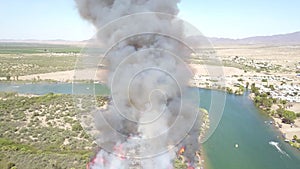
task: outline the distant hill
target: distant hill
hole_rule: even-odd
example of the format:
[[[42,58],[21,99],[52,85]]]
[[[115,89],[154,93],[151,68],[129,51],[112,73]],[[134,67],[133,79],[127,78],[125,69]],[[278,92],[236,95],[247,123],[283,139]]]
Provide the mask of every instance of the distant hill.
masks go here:
[[[251,37],[240,39],[221,38],[209,38],[209,39],[214,45],[223,44],[261,44],[280,45],[285,45],[300,44],[300,32],[295,32],[293,33],[283,34],[268,36],[259,36]]]
[[[220,38],[200,36],[192,36],[187,38],[188,44],[190,44],[196,46],[202,45],[204,44],[208,44],[208,40],[214,45],[228,45],[249,44],[257,44],[278,45],[288,45],[299,44],[300,46],[300,31],[298,32],[290,33],[286,34],[282,34],[269,36],[257,36],[240,39]],[[24,40],[2,39],[0,39],[0,43],[3,42],[11,42],[11,43],[15,42],[32,43],[53,44],[58,44],[79,45],[83,45],[87,43],[88,42],[92,42],[96,39],[92,39],[80,41],[71,41],[56,39],[58,40],[36,40],[32,39]]]

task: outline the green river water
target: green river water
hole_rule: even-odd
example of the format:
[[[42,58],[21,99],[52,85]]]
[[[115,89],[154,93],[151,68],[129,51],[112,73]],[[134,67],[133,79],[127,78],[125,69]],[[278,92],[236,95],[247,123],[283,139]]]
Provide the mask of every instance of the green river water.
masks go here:
[[[280,133],[276,130],[274,126],[267,123],[270,119],[260,112],[258,110],[248,96],[249,95],[238,96],[226,94],[226,101],[223,115],[218,127],[208,141],[203,144],[203,148],[205,156],[206,169],[300,169],[300,151],[293,148],[283,141]],[[200,90],[201,100],[201,106],[209,110],[210,100],[210,96],[212,92],[218,93],[222,92],[207,90]]]

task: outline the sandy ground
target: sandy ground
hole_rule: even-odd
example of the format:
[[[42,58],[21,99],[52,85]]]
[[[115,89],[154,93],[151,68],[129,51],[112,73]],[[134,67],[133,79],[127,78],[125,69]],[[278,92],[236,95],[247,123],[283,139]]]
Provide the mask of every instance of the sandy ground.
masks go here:
[[[293,112],[300,113],[300,103],[290,103],[287,105],[291,105],[292,106],[287,109],[293,111],[295,111]]]
[[[47,73],[41,74],[37,74],[22,76],[19,77],[20,80],[28,80],[37,79],[46,80],[50,79],[52,80],[64,82],[69,80],[73,79],[74,73],[74,71],[61,71],[59,72]]]
[[[218,66],[204,65],[194,64],[190,64],[190,67],[194,74],[206,75],[210,75],[215,76],[215,75],[219,76],[221,75],[225,76],[240,75],[244,74],[244,71],[240,69],[232,67],[224,67]]]
[[[20,80],[29,80],[38,79],[45,80],[50,79],[52,80],[64,82],[71,81],[75,78],[78,80],[96,80],[105,81],[106,76],[107,72],[106,70],[98,69],[100,70],[92,69],[86,69],[84,70],[76,70],[55,72],[51,73],[37,74],[22,76],[19,77]],[[231,67],[226,67],[210,66],[191,64],[190,67],[193,73],[196,74],[206,75],[217,76],[225,76],[240,75],[244,74],[244,71],[240,69]]]
[[[79,70],[63,71],[55,72],[51,73],[37,74],[22,76],[19,77],[20,80],[33,80],[35,77],[35,79],[46,80],[53,80],[63,82],[69,82],[75,79],[78,80],[97,80],[101,81],[101,82],[105,80],[107,71],[103,70],[90,69],[86,69],[84,70]]]
[[[277,118],[273,118],[275,121],[276,125],[279,129],[286,137],[287,139],[292,140],[294,135],[297,135],[299,139],[300,135],[300,121],[299,117],[295,122],[295,124],[292,128],[291,125],[282,123],[281,120],[282,119]],[[278,124],[281,124],[282,126],[280,129],[278,126]]]
[[[300,118],[297,118],[293,127],[289,124],[282,123],[282,120],[279,118],[273,117],[271,116],[275,122],[276,127],[277,127],[282,134],[285,135],[286,139],[291,140],[292,140],[294,135],[297,135],[298,138],[300,138]],[[288,105],[293,105],[290,107],[286,109],[289,110],[293,111],[297,113],[300,113],[300,103],[288,103]],[[279,108],[279,106],[275,104],[274,104],[271,109],[275,111]],[[254,99],[254,95],[252,92],[249,97],[253,100]],[[283,125],[282,126],[280,129],[279,125]]]
[[[297,135],[298,138],[300,138],[300,118],[297,118],[296,122],[295,120],[295,124],[291,129],[291,126],[287,124],[279,123],[282,124],[282,128],[278,129],[283,133],[286,134],[286,138],[290,140],[292,139],[294,135]],[[292,106],[287,109],[293,111],[297,113],[300,113],[300,103],[289,103],[287,104]],[[281,119],[277,119],[279,118],[275,119],[276,122],[281,122]]]
[[[292,140],[294,135],[297,135],[298,138],[300,138],[300,118],[298,118],[295,120],[295,124],[292,128],[290,124],[287,124],[281,122],[283,121],[279,118],[271,117],[274,119],[276,127],[278,128],[281,133],[285,135],[285,136],[288,140]],[[300,113],[300,103],[288,103],[288,105],[293,105],[290,107],[286,109],[289,110],[293,111],[297,113]],[[271,109],[273,110],[277,110],[279,108],[278,105],[273,105]],[[253,101],[254,94],[250,94],[250,95]],[[279,125],[283,125],[282,126],[280,129]]]

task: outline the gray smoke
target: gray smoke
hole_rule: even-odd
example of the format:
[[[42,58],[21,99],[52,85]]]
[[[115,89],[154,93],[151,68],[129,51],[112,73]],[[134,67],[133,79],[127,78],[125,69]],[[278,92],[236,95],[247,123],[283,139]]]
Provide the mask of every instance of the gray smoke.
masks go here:
[[[159,0],[75,0],[80,13],[83,18],[93,23],[99,31],[97,37],[101,47],[108,50],[105,56],[104,61],[108,69],[107,84],[111,90],[111,100],[107,109],[94,111],[94,124],[97,131],[96,141],[103,149],[97,155],[97,159],[101,159],[99,163],[95,162],[91,167],[100,169],[113,168],[128,168],[132,167],[149,169],[156,168],[172,168],[172,161],[176,156],[176,147],[183,145],[187,146],[186,156],[193,162],[194,152],[199,149],[198,140],[200,125],[198,111],[199,97],[196,92],[188,88],[188,83],[192,76],[191,70],[186,66],[191,52],[188,47],[181,42],[185,40],[184,26],[181,21],[172,15],[177,15],[179,0],[171,0],[167,1]],[[192,126],[196,120],[196,125]]]
[[[100,28],[107,23],[117,19],[124,16],[142,12],[160,12],[175,15],[179,12],[177,5],[181,0],[170,0],[166,1],[158,0],[75,0],[80,13],[82,17],[90,21],[98,28]]]

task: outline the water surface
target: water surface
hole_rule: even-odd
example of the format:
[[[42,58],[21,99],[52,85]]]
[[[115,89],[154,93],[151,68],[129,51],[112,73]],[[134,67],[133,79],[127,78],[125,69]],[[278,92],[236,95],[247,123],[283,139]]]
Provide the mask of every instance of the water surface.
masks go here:
[[[1,84],[0,82],[0,91],[11,92],[15,92],[23,94],[32,94],[41,95],[49,93],[71,94],[74,93],[78,94],[82,93],[87,94],[92,94],[96,93],[98,95],[108,95],[109,91],[107,87],[103,85],[100,84],[86,83],[73,84],[69,83],[44,83],[24,84],[7,84],[9,83]]]
[[[206,168],[209,169],[296,169],[300,168],[300,152],[286,143],[281,138],[281,134],[276,130],[274,126],[264,122],[270,120],[270,119],[260,112],[257,109],[247,95],[242,96],[226,95],[226,102],[224,112],[220,124],[210,139],[204,143],[203,148],[205,154]],[[201,105],[209,110],[211,90],[200,90],[201,96]]]

